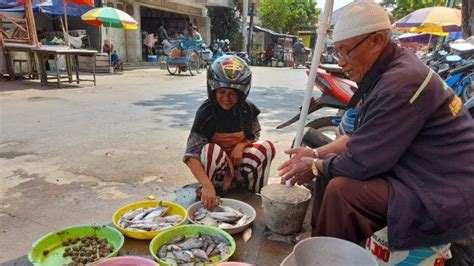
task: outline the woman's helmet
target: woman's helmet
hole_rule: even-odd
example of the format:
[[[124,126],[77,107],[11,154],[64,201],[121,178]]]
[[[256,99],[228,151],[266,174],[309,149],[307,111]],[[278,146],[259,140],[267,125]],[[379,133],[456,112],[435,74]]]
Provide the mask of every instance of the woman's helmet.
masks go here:
[[[230,88],[239,92],[243,99],[245,99],[249,93],[251,85],[252,73],[248,65],[240,58],[234,55],[225,55],[215,60],[208,70],[207,73],[207,87],[209,99],[214,100],[215,96],[215,90],[219,88]]]

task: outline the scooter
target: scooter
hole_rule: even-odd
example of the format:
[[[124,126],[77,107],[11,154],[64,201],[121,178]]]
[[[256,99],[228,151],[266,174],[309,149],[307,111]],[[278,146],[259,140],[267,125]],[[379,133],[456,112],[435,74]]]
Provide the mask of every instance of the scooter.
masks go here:
[[[315,119],[306,124],[306,131],[303,137],[303,145],[313,147],[318,145],[319,139],[322,138],[329,142],[335,139],[335,129],[340,122],[341,118],[357,88],[356,83],[344,78],[345,74],[339,66],[335,65],[322,64],[318,67],[315,85],[322,93],[320,97],[316,99],[313,96],[310,100],[308,114],[313,113],[323,108],[334,108],[338,110],[337,114],[334,116],[328,116]],[[277,129],[282,129],[294,123],[300,119],[301,108],[300,106],[300,112],[288,120],[277,126]],[[310,74],[308,70],[306,74]]]

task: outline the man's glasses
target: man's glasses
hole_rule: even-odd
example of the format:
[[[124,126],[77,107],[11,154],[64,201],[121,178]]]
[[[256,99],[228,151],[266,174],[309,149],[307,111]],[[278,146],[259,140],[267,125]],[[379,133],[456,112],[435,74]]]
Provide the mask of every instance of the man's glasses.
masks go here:
[[[342,59],[345,61],[347,61],[349,58],[351,53],[355,51],[360,45],[372,35],[375,33],[371,33],[366,36],[366,37],[361,40],[352,48],[349,51],[345,52],[340,51],[336,51],[336,53],[335,53],[338,59]]]

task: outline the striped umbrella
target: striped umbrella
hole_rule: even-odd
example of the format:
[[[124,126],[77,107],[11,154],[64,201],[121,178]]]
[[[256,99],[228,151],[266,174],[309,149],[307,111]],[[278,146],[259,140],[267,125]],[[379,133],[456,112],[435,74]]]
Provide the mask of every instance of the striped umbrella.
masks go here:
[[[425,8],[417,10],[411,13],[399,20],[395,23],[395,27],[400,28],[407,28],[416,27],[418,32],[448,32],[461,31],[462,21],[461,11],[457,9],[438,6],[435,7]]]
[[[82,20],[89,24],[97,26],[101,26],[102,25],[106,27],[118,28],[122,28],[128,30],[133,30],[137,29],[137,23],[131,16],[124,12],[120,10],[114,8],[106,7],[96,8],[89,11],[81,16]]]

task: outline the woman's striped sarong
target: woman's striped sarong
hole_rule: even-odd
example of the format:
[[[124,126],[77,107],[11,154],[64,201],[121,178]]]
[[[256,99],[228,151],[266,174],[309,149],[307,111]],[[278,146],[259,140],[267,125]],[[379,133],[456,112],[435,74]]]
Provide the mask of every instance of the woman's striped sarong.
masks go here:
[[[235,174],[237,179],[245,184],[249,190],[259,193],[261,188],[267,184],[269,176],[271,162],[275,155],[275,148],[273,143],[269,141],[259,141],[254,143],[250,146],[244,149],[241,164],[236,169]],[[207,175],[213,182],[218,181],[223,181],[225,174],[228,169],[228,164],[227,162],[228,156],[224,150],[218,145],[214,143],[208,143],[203,148],[201,154],[201,162]]]

